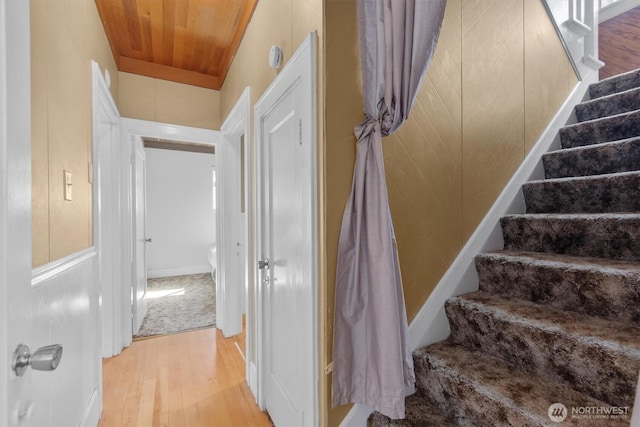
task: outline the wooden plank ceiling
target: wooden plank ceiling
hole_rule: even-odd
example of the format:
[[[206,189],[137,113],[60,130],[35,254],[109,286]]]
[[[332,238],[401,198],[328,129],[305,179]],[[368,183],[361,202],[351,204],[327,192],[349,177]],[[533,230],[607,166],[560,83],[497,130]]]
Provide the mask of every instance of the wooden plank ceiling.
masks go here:
[[[95,0],[118,68],[121,71],[213,89],[220,90],[258,0]]]

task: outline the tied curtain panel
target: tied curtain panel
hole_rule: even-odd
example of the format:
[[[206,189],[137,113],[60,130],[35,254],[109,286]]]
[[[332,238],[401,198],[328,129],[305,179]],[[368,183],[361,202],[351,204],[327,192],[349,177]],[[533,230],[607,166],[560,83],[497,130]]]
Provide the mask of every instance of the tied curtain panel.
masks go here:
[[[334,332],[333,406],[356,402],[368,406],[394,419],[405,418],[405,396],[415,393],[415,381],[402,284],[394,232],[388,202],[381,137],[393,134],[407,118],[435,48],[447,0],[358,0],[358,27],[363,87],[365,120],[355,128],[357,151],[351,194],[347,202],[340,232],[337,266]]]

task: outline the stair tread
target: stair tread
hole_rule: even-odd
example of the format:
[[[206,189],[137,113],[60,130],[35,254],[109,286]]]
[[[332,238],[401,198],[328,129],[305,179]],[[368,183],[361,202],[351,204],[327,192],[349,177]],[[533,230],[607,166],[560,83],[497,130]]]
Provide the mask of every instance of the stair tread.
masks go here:
[[[544,154],[544,156],[553,155],[557,155],[562,153],[575,152],[580,152],[592,150],[597,150],[609,145],[613,145],[627,143],[635,141],[640,141],[640,137],[632,137],[628,138],[624,138],[619,140],[602,142],[600,143],[583,146],[570,147],[564,148],[560,148],[556,150],[550,151]]]
[[[481,351],[467,348],[463,346],[447,342],[440,342],[414,351],[414,358],[418,364],[422,360],[429,360],[433,368],[448,372],[460,378],[459,383],[468,383],[472,389],[487,396],[498,404],[514,412],[527,414],[527,418],[542,425],[549,425],[548,410],[550,405],[557,402],[562,403],[571,411],[571,407],[608,407],[609,405],[563,385],[520,370],[515,366]],[[564,422],[568,425],[597,425],[603,420],[580,420],[569,417]],[[624,420],[611,420],[613,425],[626,425]],[[500,420],[488,420],[487,425],[496,424]]]
[[[503,218],[520,218],[566,220],[589,220],[612,219],[619,219],[623,220],[640,219],[640,213],[629,213],[624,212],[620,213],[536,213],[510,214],[504,215]]]
[[[552,178],[579,176],[594,176],[605,174],[640,170],[640,138],[634,137],[607,142],[595,143],[588,145],[583,145],[551,151],[542,156],[545,173],[545,177]]]
[[[477,255],[480,257],[493,258],[497,258],[520,261],[553,267],[558,267],[563,269],[582,270],[586,271],[595,269],[621,275],[640,275],[640,262],[616,260],[604,258],[582,257],[561,254],[537,252],[498,250],[500,251],[487,252]]]
[[[640,88],[636,87],[583,102],[575,106],[575,112],[578,122],[582,122],[598,118],[605,117],[630,111],[640,108]]]
[[[489,295],[481,291],[477,291],[449,299],[453,303],[459,303],[472,306],[477,310],[487,312],[494,316],[499,316],[511,322],[523,322],[534,327],[556,333],[571,336],[574,340],[602,346],[612,350],[621,351],[636,359],[640,360],[640,331],[640,326],[608,319],[602,319],[575,312],[570,312],[526,301],[505,298]]]
[[[565,126],[560,130],[565,129],[583,127],[591,124],[598,125],[596,124],[606,123],[610,121],[615,121],[615,119],[620,118],[626,116],[630,116],[640,114],[640,109],[633,109],[635,110],[627,111],[622,113],[611,115],[605,117],[597,118],[580,122],[569,124]]]
[[[640,87],[640,70],[636,69],[628,72],[606,78],[590,85],[589,89],[589,93],[593,99],[596,99],[613,93],[617,93],[636,87]]]
[[[640,87],[634,87],[618,92],[612,93],[595,98],[584,101],[578,104],[579,106],[599,104],[600,103],[615,99],[621,96],[635,92],[640,92]]]
[[[536,180],[530,180],[522,185],[528,186],[533,185],[540,183],[552,183],[557,182],[561,183],[575,181],[579,182],[598,181],[613,179],[619,177],[640,176],[640,170],[636,170],[632,171],[628,171],[594,175],[582,176],[565,177],[557,178],[548,178]]]
[[[417,394],[413,394],[405,399],[405,419],[394,420],[378,412],[374,412],[369,418],[367,424],[368,426],[389,427],[410,427],[414,426],[429,427],[443,427],[457,425],[446,419],[443,415],[439,414],[437,408],[427,400]]]

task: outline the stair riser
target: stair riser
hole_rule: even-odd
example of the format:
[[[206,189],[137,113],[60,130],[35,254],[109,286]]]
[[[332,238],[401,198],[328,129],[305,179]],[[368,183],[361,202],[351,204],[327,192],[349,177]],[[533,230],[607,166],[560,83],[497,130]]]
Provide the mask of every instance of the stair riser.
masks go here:
[[[562,150],[543,155],[543,162],[546,179],[596,175],[640,170],[640,139],[633,140],[590,147],[582,150]]]
[[[480,283],[480,290],[494,295],[534,302],[559,309],[570,310],[598,317],[640,324],[640,276],[633,274],[623,274],[611,270],[579,269],[540,264],[518,260],[479,255],[475,261]]]
[[[367,427],[411,427],[415,426],[428,427],[442,427],[450,425],[447,419],[440,415],[439,410],[417,394],[406,397],[406,415],[405,419],[397,420],[393,420],[388,417],[376,412],[367,419]]]
[[[640,71],[636,70],[631,72],[604,80],[598,83],[596,83],[590,86],[589,91],[591,99],[593,99],[628,90],[634,88],[640,87]]]
[[[633,113],[611,117],[592,122],[587,122],[569,126],[560,129],[560,137],[562,148],[570,148],[580,146],[584,146],[636,137],[640,135],[640,112]]]
[[[640,109],[640,89],[635,89],[620,93],[615,95],[576,105],[575,110],[577,121],[581,122],[629,112],[635,110]]]
[[[577,339],[558,330],[544,330],[519,318],[513,318],[503,313],[490,310],[485,307],[466,303],[459,299],[450,299],[446,305],[446,311],[451,323],[451,333],[450,340],[455,343],[478,349],[489,354],[503,359],[526,371],[545,376],[550,380],[559,382],[615,406],[632,406],[635,395],[635,387],[640,366],[640,356],[636,359],[615,348],[605,347],[598,340]]]
[[[606,258],[618,260],[635,261],[640,260],[640,218],[600,218],[596,219],[578,218],[549,218],[542,216],[538,218],[530,216],[510,216],[501,218],[501,223],[504,240],[504,249],[511,251],[522,251],[556,253],[576,256]]]
[[[528,213],[599,213],[640,212],[640,174],[633,173],[606,177],[584,178],[556,181],[536,181],[523,185],[523,192]]]
[[[542,418],[533,416],[529,414],[516,412],[508,409],[490,393],[484,393],[480,387],[475,386],[459,376],[459,372],[451,369],[442,363],[438,359],[428,354],[421,358],[414,360],[417,381],[416,385],[420,394],[425,396],[444,412],[447,417],[455,421],[452,425],[475,427],[493,427],[498,425],[525,426],[539,426]]]

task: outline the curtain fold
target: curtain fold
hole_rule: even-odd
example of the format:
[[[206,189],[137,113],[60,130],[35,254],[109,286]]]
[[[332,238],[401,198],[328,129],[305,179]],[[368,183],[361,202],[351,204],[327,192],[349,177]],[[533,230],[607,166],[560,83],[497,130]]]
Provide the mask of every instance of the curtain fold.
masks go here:
[[[366,405],[394,419],[405,418],[404,397],[415,392],[415,381],[403,291],[395,238],[388,202],[381,137],[394,133],[408,116],[436,45],[447,0],[358,0],[358,25],[363,86],[365,121],[356,126],[357,150],[351,194],[345,208],[340,234],[337,265],[333,357],[333,406],[355,402]]]

